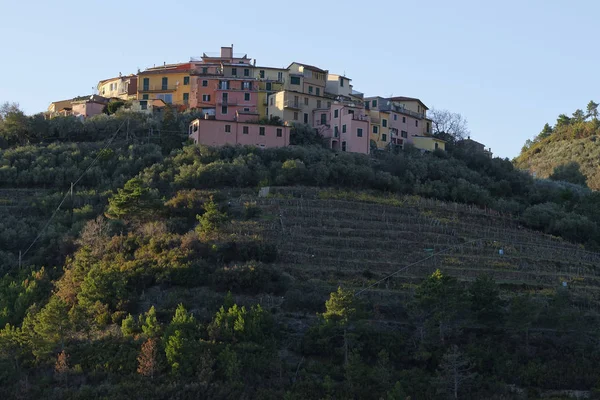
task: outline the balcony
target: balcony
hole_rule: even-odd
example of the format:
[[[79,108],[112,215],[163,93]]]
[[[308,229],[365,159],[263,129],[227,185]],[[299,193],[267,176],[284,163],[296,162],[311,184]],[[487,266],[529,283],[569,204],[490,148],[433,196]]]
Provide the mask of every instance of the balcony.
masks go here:
[[[285,108],[296,109],[301,109],[302,107],[300,101],[288,100],[284,102],[284,106]]]
[[[156,92],[172,92],[176,91],[178,86],[176,85],[150,85],[146,86],[143,86],[140,90],[139,88],[139,92],[149,92],[147,93]]]

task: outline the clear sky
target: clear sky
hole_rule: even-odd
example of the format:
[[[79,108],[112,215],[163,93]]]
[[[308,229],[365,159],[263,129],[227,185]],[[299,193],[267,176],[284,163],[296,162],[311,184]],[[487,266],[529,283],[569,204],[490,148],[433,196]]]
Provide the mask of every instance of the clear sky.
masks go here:
[[[234,45],[234,51],[246,53],[261,65],[286,66],[293,60],[315,65],[334,73],[344,73],[353,80],[354,89],[369,95],[418,97],[431,108],[442,108],[461,113],[467,118],[473,138],[486,144],[498,156],[511,158],[517,155],[525,140],[537,134],[546,122],[554,123],[559,113],[569,113],[586,106],[589,100],[600,100],[598,71],[600,54],[597,50],[599,1],[517,0],[492,1],[474,0],[434,0],[412,1],[397,0],[355,1],[304,0],[300,2],[264,0],[170,1],[90,0],[86,1],[0,0],[0,35],[3,39],[0,67],[0,102],[17,101],[28,114],[45,110],[50,102],[90,93],[99,80],[160,64],[189,61],[189,57],[219,50],[221,46]]]

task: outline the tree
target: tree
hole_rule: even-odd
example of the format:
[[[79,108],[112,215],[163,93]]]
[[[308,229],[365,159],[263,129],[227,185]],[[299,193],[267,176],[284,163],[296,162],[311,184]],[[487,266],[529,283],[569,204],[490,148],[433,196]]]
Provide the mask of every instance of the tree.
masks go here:
[[[290,145],[298,145],[307,146],[312,145],[323,146],[324,141],[323,137],[318,130],[309,125],[299,124],[295,124],[291,130],[290,135]]]
[[[600,105],[592,100],[591,99],[587,106],[587,114],[586,118],[590,118],[591,117],[594,121],[598,119],[598,106]]]
[[[158,371],[158,344],[156,338],[150,338],[142,344],[141,350],[137,360],[138,360],[138,365],[137,372],[142,375],[148,377],[153,378]]]
[[[557,127],[566,126],[571,124],[571,118],[570,118],[564,114],[560,114],[557,119],[556,126]]]
[[[71,328],[71,324],[68,315],[69,310],[67,305],[63,300],[56,296],[52,296],[48,304],[38,312],[40,313],[35,317],[34,330],[46,343],[49,347],[49,351],[54,346],[59,343],[61,351],[64,350],[64,342],[67,335]]]
[[[219,210],[218,205],[214,201],[212,195],[210,200],[204,204],[205,212],[201,216],[197,216],[198,222],[199,220],[199,225],[197,229],[199,233],[209,233],[215,231],[223,225],[227,220],[227,215]]]
[[[54,369],[56,375],[59,380],[67,382],[67,374],[69,373],[70,369],[68,362],[69,357],[64,350],[58,354]]]
[[[132,335],[136,332],[137,328],[133,316],[129,313],[128,316],[122,320],[121,329],[122,333],[124,336],[128,336]]]
[[[573,122],[582,122],[585,120],[586,116],[583,111],[584,110],[578,109],[571,115],[573,115],[573,119],[572,117]]]
[[[471,372],[474,367],[468,357],[463,354],[456,345],[452,345],[448,351],[444,355],[438,369],[438,376],[435,382],[439,385],[440,390],[449,394],[451,398],[458,399],[458,394],[460,389],[464,389],[477,375],[475,372]]]
[[[110,101],[108,105],[107,106],[107,111],[109,115],[111,114],[115,114],[119,108],[123,107],[125,104],[125,102],[120,100],[113,100],[115,101]]]
[[[324,320],[338,325],[343,329],[344,351],[344,364],[348,366],[349,354],[349,341],[348,330],[351,326],[351,324],[362,317],[363,315],[362,303],[355,297],[353,291],[344,289],[339,286],[337,291],[330,294],[330,298],[325,302],[326,312],[322,314]]]
[[[146,217],[152,215],[156,210],[158,203],[153,191],[143,185],[143,181],[139,178],[133,178],[126,182],[123,188],[118,190],[117,194],[114,194],[109,200],[109,206],[106,215],[112,218],[122,218],[127,216]]]
[[[160,325],[157,320],[155,307],[151,306],[150,310],[145,314],[145,318],[139,317],[142,322],[142,330],[144,334],[148,337],[155,337],[159,335],[161,330]]]
[[[550,136],[553,132],[553,130],[551,126],[547,123],[546,123],[537,138],[540,139],[540,140]]]
[[[432,124],[433,134],[437,136],[444,137],[448,136],[455,141],[461,140],[469,135],[468,124],[466,119],[460,114],[446,110],[430,109],[427,116],[432,120]]]
[[[417,289],[415,295],[416,302],[419,309],[425,312],[427,321],[437,327],[439,334],[440,343],[444,343],[449,330],[451,330],[457,323],[460,317],[460,313],[464,308],[464,300],[463,293],[454,278],[443,274],[440,270],[436,270],[433,274],[421,283]]]
[[[24,144],[28,142],[30,138],[29,123],[27,116],[20,109],[17,103],[6,103],[0,105],[0,137],[3,137],[10,145],[19,144]]]
[[[468,292],[471,305],[471,310],[473,313],[476,321],[484,325],[490,329],[496,328],[502,325],[503,319],[503,308],[504,304],[499,295],[499,291],[495,282],[489,275],[483,275],[477,277],[475,281],[470,285]]]
[[[569,162],[569,163],[555,167],[553,173],[549,177],[551,180],[568,182],[579,185],[587,186],[587,179],[585,175],[580,171],[580,165],[576,162]]]

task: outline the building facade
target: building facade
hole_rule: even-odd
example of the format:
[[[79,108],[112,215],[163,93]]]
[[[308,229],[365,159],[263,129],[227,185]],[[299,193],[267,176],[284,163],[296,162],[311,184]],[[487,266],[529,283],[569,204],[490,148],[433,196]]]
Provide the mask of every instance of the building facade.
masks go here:
[[[235,120],[229,121],[213,119],[208,116],[204,119],[197,119],[191,122],[189,126],[189,137],[197,144],[201,144],[209,146],[238,145],[250,145],[265,148],[284,147],[289,145],[290,141],[290,126],[267,125],[258,123],[250,117],[242,114],[237,114]]]
[[[162,66],[150,68],[138,73],[137,86],[137,100],[147,101],[149,100],[160,99],[169,104],[184,106],[189,106],[190,90],[190,63],[181,63],[179,64],[166,64]]]
[[[121,76],[120,73],[118,77],[103,80],[98,83],[97,89],[99,95],[108,98],[118,98],[124,100],[129,100],[136,99],[137,95],[137,76],[132,74],[127,76]]]

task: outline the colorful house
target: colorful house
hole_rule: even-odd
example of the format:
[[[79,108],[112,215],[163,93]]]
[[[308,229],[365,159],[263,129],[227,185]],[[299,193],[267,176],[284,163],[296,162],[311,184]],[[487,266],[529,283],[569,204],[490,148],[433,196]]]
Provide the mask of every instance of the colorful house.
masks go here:
[[[313,119],[315,122],[314,126],[317,130],[328,142],[329,147],[335,150],[347,152],[354,152],[368,154],[370,150],[369,145],[369,117],[361,103],[334,101],[330,107],[313,110]]]
[[[83,118],[88,118],[93,116],[98,115],[103,113],[105,108],[109,102],[109,99],[101,96],[95,95],[85,96],[73,99],[71,103],[71,115]]]
[[[257,79],[258,89],[258,96],[257,107],[259,118],[268,118],[268,97],[273,94],[283,90],[285,81],[285,77],[287,73],[287,70],[282,68],[262,67],[255,67],[255,75]]]
[[[138,73],[137,90],[137,100],[148,101],[146,100],[160,99],[169,104],[186,106],[189,104],[190,92],[190,73],[191,63],[181,63],[179,64],[164,64],[163,66],[150,68]]]
[[[210,146],[237,145],[251,145],[263,148],[283,147],[289,145],[290,141],[290,126],[281,126],[260,124],[255,120],[253,115],[247,115],[239,113],[235,116],[235,120],[229,121],[214,119],[208,115],[203,119],[196,119],[189,124],[189,137],[197,144],[201,144]]]
[[[418,149],[425,152],[431,152],[439,149],[445,151],[445,141],[441,139],[430,136],[413,136],[412,139],[412,144]]]
[[[63,116],[70,115],[71,111],[72,111],[71,104],[73,100],[69,98],[68,100],[56,101],[51,103],[48,108],[46,114],[47,118],[52,118],[58,116]]]
[[[137,76],[132,74],[127,76],[122,76],[120,73],[118,77],[103,80],[98,83],[97,89],[99,95],[108,98],[118,98],[124,100],[129,100],[136,99],[137,95]]]
[[[371,119],[371,139],[379,150],[391,145],[398,145],[402,146],[406,143],[414,143],[413,138],[419,136],[431,136],[431,120],[427,118],[426,113],[428,109],[419,99],[406,97],[397,97],[385,98],[376,96],[364,98],[365,109],[368,109]],[[423,143],[422,139],[419,143]]]

